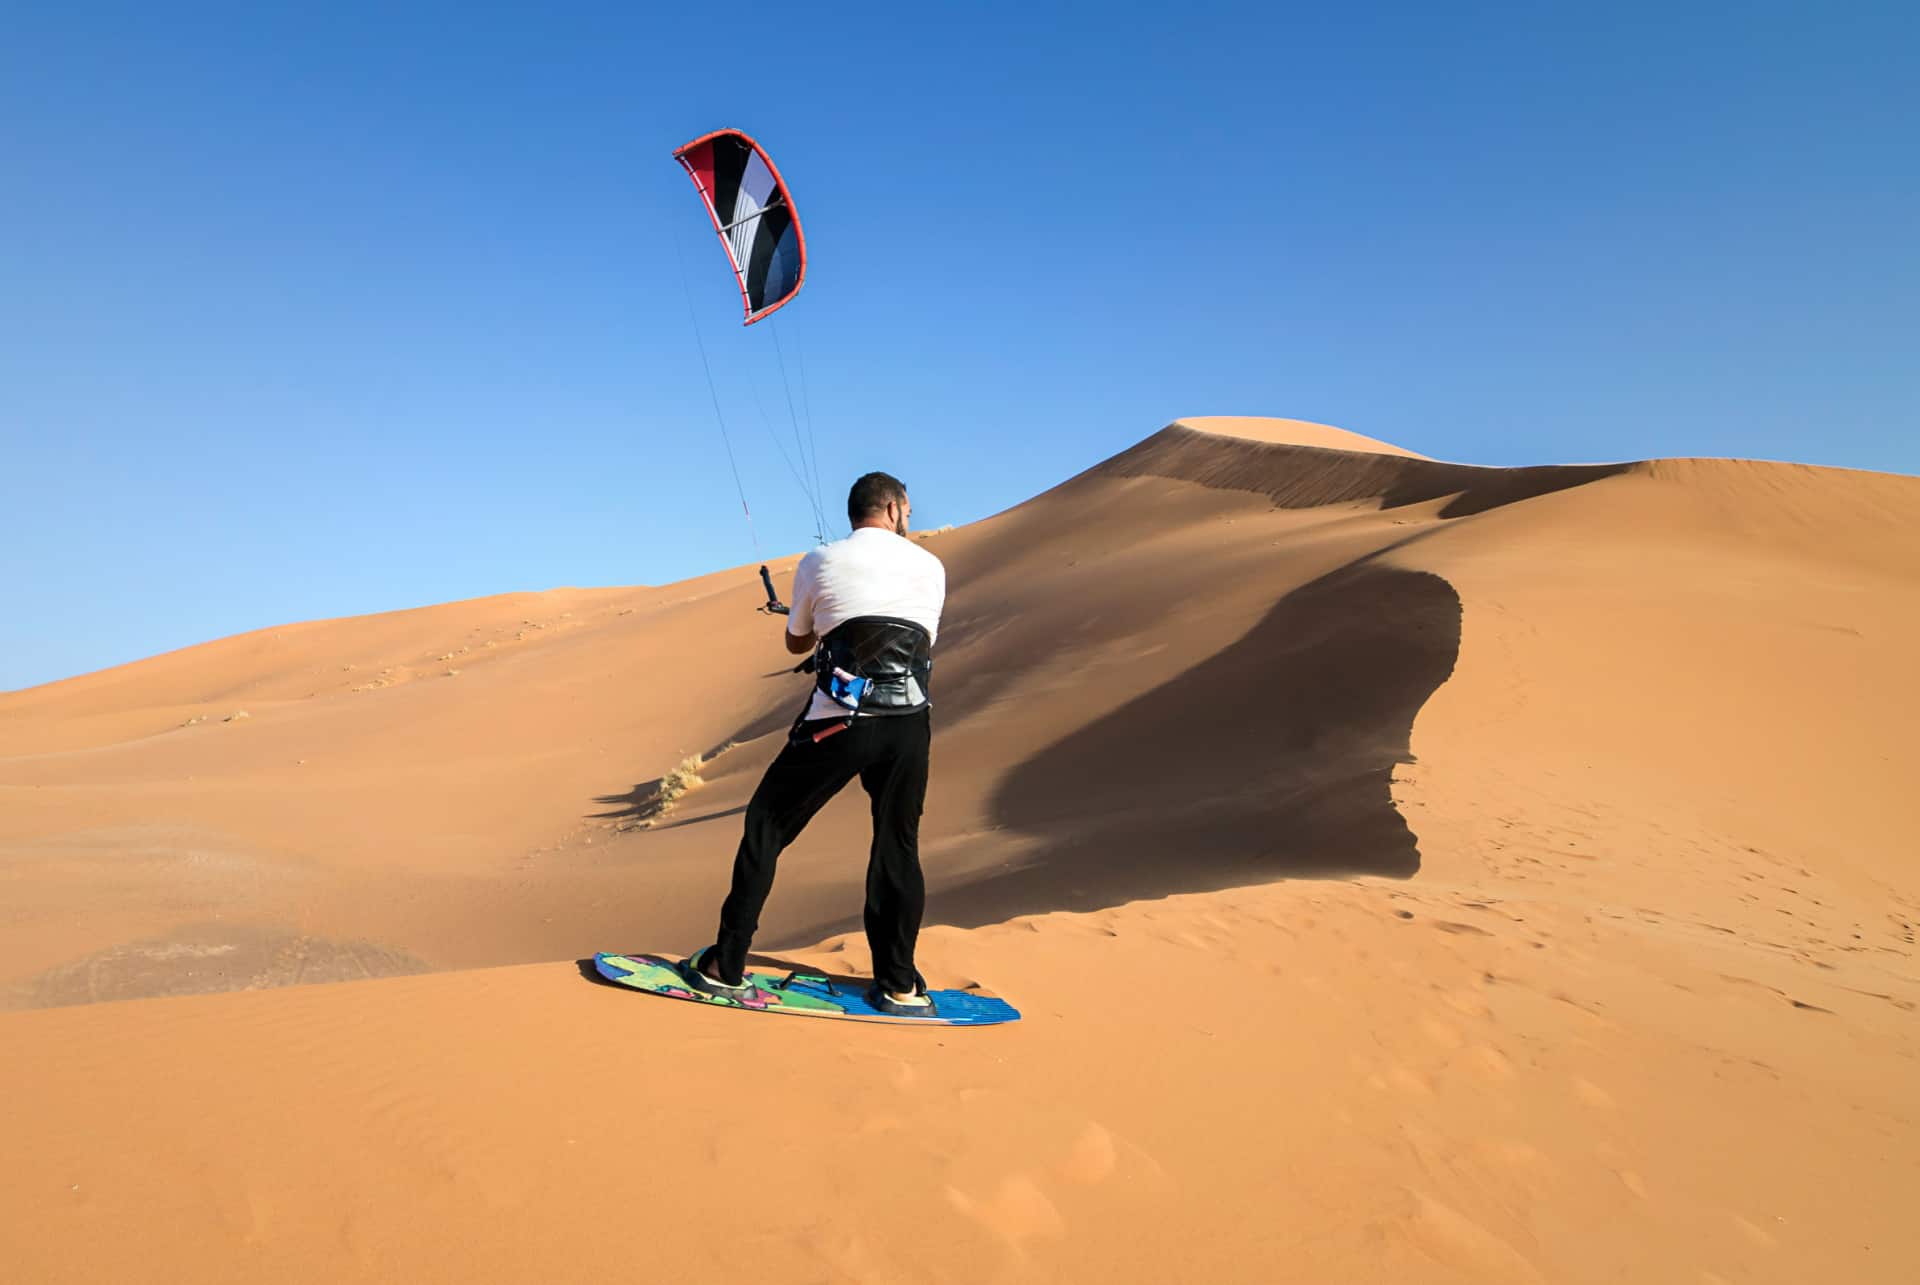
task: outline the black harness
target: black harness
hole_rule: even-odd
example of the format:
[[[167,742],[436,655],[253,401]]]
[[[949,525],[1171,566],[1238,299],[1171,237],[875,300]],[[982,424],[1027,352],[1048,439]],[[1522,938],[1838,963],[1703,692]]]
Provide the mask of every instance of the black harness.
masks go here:
[[[815,653],[795,671],[814,673],[815,689],[848,712],[811,736],[816,742],[851,725],[854,716],[899,716],[919,712],[930,705],[931,635],[922,625],[899,617],[861,616],[843,622],[818,641]],[[793,728],[797,737],[812,707],[811,693]]]

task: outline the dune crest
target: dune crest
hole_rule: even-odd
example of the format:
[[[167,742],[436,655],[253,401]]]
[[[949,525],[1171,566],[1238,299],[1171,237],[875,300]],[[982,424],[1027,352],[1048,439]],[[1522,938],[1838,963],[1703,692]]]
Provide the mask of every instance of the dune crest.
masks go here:
[[[1303,420],[1247,416],[1192,416],[1176,419],[1172,425],[1208,434],[1278,445],[1304,446],[1328,449],[1378,453],[1413,458],[1427,458],[1408,449],[1344,429]]]

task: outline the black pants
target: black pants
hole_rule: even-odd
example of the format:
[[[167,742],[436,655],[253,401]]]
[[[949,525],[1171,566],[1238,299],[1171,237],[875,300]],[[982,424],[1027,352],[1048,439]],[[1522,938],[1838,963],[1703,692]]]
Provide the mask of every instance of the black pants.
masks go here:
[[[750,801],[732,875],[732,886],[721,912],[716,961],[722,979],[739,984],[759,917],[772,886],[777,858],[827,802],[857,775],[871,800],[873,835],[867,879],[864,921],[877,982],[886,990],[904,994],[915,991],[914,949],[924,909],[925,891],[917,844],[929,773],[930,710],[907,715],[859,717],[846,729],[815,743],[807,734],[823,725],[804,724],[771,764]]]

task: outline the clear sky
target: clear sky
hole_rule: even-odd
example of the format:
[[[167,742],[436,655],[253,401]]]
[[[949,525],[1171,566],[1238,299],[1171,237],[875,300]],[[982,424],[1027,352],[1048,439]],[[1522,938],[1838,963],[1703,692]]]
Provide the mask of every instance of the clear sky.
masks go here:
[[[803,550],[815,527],[776,441],[794,450],[785,386],[812,431],[830,509],[857,473],[881,467],[908,481],[920,526],[975,520],[1020,501],[1187,414],[1263,414],[1321,420],[1449,459],[1496,465],[1726,454],[1920,473],[1920,7],[1909,2],[1576,4],[650,4],[104,4],[67,0],[0,10],[0,686],[27,686],[251,628],[523,589],[667,581],[753,560],[691,328],[698,320],[766,554]],[[673,147],[723,125],[757,135],[787,175],[809,239],[809,281],[777,324],[741,328],[737,291]]]

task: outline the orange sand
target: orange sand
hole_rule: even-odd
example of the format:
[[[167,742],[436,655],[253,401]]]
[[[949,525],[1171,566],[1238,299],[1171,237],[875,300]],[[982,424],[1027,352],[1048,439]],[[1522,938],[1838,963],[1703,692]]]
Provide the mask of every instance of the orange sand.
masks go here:
[[[1694,460],[1522,470],[1452,466],[1317,424],[1189,419],[1006,514],[928,538],[953,586],[936,669],[935,781],[922,839],[932,895],[921,965],[937,985],[982,984],[1023,1008],[1021,1024],[977,1032],[876,1029],[720,1012],[590,985],[573,962],[597,948],[685,950],[710,939],[743,804],[802,696],[750,568],[664,587],[523,594],[263,631],[0,697],[0,1005],[0,1251],[5,1281],[1323,1281],[1903,1281],[1920,1277],[1919,871],[1901,807],[1920,704],[1920,479],[1788,465]],[[866,805],[848,793],[786,855],[761,944],[787,957],[860,969]],[[684,758],[728,745],[670,812],[643,826],[654,784]],[[671,666],[704,684],[650,683]]]

